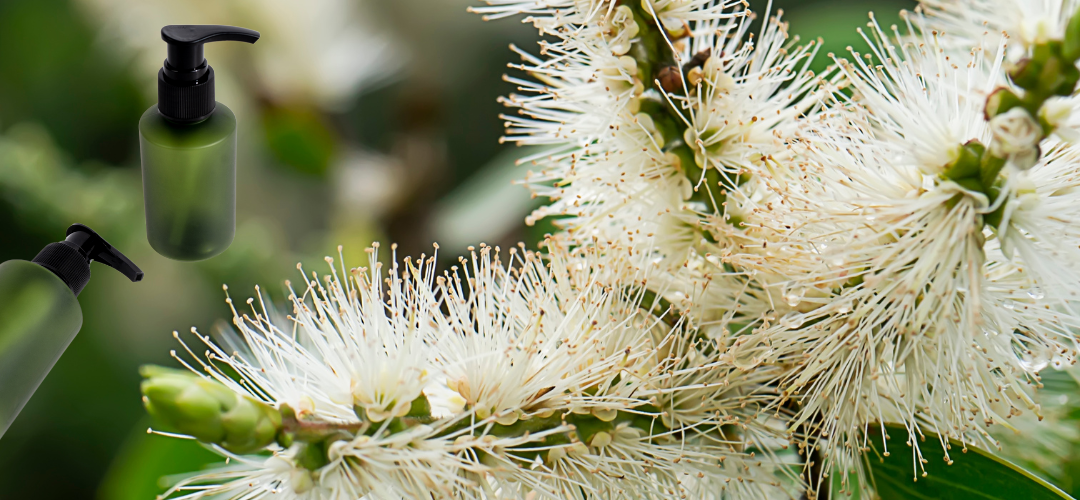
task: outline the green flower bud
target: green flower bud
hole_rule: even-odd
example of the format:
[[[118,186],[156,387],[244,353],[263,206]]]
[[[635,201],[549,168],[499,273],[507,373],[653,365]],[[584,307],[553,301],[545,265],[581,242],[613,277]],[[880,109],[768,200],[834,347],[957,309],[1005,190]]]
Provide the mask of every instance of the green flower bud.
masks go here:
[[[304,444],[297,455],[296,459],[298,464],[302,467],[310,471],[315,471],[329,463],[328,453],[329,439],[318,442]]]
[[[985,151],[985,147],[976,140],[972,140],[958,148],[955,159],[951,163],[947,165],[944,174],[946,178],[956,181],[967,178],[978,176],[981,161]]]
[[[1077,82],[1077,71],[1072,63],[1063,61],[1061,57],[1056,55],[1051,55],[1043,62],[1041,70],[1038,76],[1038,82],[1037,91],[1040,95],[1047,96],[1051,95],[1070,96]]]
[[[983,186],[981,182],[977,179],[973,178],[962,178],[954,181],[965,189],[976,192],[983,192]]]
[[[1007,88],[1001,87],[993,92],[987,99],[985,110],[986,119],[989,120],[997,116],[1023,104],[1021,98]]]
[[[141,385],[144,404],[151,415],[167,426],[204,442],[216,444],[233,453],[250,453],[260,450],[273,443],[282,425],[282,417],[279,411],[264,403],[236,393],[219,383],[187,372],[145,365],[140,371],[145,378]]]
[[[221,416],[221,421],[226,433],[223,447],[230,450],[246,450],[239,453],[254,451],[264,448],[275,440],[282,423],[281,413],[265,404],[243,397],[238,397],[236,406]]]
[[[1001,171],[1007,163],[1006,159],[987,154],[983,156],[980,168],[980,180],[985,193],[989,193],[997,180]]]
[[[412,401],[407,417],[419,419],[424,419],[431,420],[431,406],[426,394],[421,393],[419,397]]]
[[[1030,58],[1029,58],[1020,61],[1010,70],[1009,74],[1015,84],[1023,89],[1031,91],[1037,89],[1039,82],[1039,77],[1044,65]]]
[[[159,374],[144,380],[141,385],[145,405],[149,413],[163,423],[183,433],[188,434],[201,441],[213,443],[219,442],[226,436],[220,420],[221,403],[211,392],[203,390],[200,386],[198,377],[188,374],[175,372]]]

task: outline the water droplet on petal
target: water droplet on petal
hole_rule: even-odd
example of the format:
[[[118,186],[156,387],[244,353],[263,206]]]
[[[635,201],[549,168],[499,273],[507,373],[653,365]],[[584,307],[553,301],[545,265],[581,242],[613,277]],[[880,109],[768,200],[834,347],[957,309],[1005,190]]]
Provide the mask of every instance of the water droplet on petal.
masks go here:
[[[800,327],[803,323],[803,315],[798,313],[789,313],[780,319],[780,325],[788,329],[795,329]]]
[[[1053,356],[1052,348],[1048,346],[1031,346],[1029,347],[1014,341],[1012,347],[1018,358],[1018,363],[1022,369],[1030,373],[1036,373],[1041,371],[1049,365]]]
[[[1016,305],[1015,301],[1009,300],[1005,300],[1002,304],[1002,306],[1006,309],[1010,310],[1014,310]]]
[[[1021,360],[1020,363],[1021,367],[1030,372],[1038,372],[1046,368],[1049,364],[1049,360],[1041,356],[1026,358]]]
[[[787,304],[791,307],[796,307],[801,303],[804,296],[806,292],[806,288],[796,288],[787,290],[783,295],[783,298]]]
[[[1036,300],[1043,299],[1045,295],[1042,289],[1038,286],[1034,286],[1028,290],[1027,293],[1031,298]]]

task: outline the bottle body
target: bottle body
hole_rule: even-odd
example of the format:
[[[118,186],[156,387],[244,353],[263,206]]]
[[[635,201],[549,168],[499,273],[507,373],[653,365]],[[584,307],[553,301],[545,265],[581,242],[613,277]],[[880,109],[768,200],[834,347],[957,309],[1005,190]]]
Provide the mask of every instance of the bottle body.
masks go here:
[[[81,308],[73,292],[57,275],[37,264],[20,260],[13,260],[0,264],[0,438],[3,435],[81,328],[82,322]]]
[[[148,241],[158,253],[171,259],[188,261],[203,260],[221,253],[231,245],[235,231],[236,175],[236,118],[225,104],[217,103],[214,111],[206,120],[193,124],[183,125],[174,123],[161,116],[156,105],[144,112],[139,125],[144,195]]]

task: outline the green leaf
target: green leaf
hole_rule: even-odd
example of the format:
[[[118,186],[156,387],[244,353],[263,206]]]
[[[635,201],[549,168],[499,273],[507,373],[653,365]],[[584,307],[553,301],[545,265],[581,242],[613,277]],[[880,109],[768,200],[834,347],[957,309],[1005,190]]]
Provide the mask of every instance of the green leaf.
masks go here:
[[[885,428],[889,438],[889,457],[883,457],[884,449],[880,433],[871,432],[871,450],[865,453],[864,458],[870,469],[870,475],[878,494],[882,500],[937,499],[945,500],[990,499],[1060,500],[1073,498],[1053,485],[998,457],[969,445],[965,454],[961,443],[951,441],[950,458],[955,462],[951,465],[945,465],[944,453],[935,434],[924,431],[926,439],[919,444],[928,474],[923,478],[921,468],[917,467],[912,449],[906,445],[907,432],[902,425],[886,423]]]

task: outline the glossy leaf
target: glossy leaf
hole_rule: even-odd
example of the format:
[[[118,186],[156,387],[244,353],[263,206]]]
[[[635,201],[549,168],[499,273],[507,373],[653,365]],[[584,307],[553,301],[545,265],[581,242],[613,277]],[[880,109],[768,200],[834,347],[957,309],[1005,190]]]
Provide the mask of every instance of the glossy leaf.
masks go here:
[[[919,443],[924,460],[927,475],[922,477],[922,468],[916,466],[913,450],[907,444],[907,431],[900,425],[886,424],[890,457],[885,457],[881,435],[875,431],[871,437],[871,450],[864,455],[876,490],[882,500],[938,499],[945,500],[992,499],[1059,500],[1072,498],[1053,485],[1018,467],[985,451],[969,446],[965,454],[963,444],[951,442],[950,458],[955,462],[947,466],[936,435],[924,431],[926,440]]]

